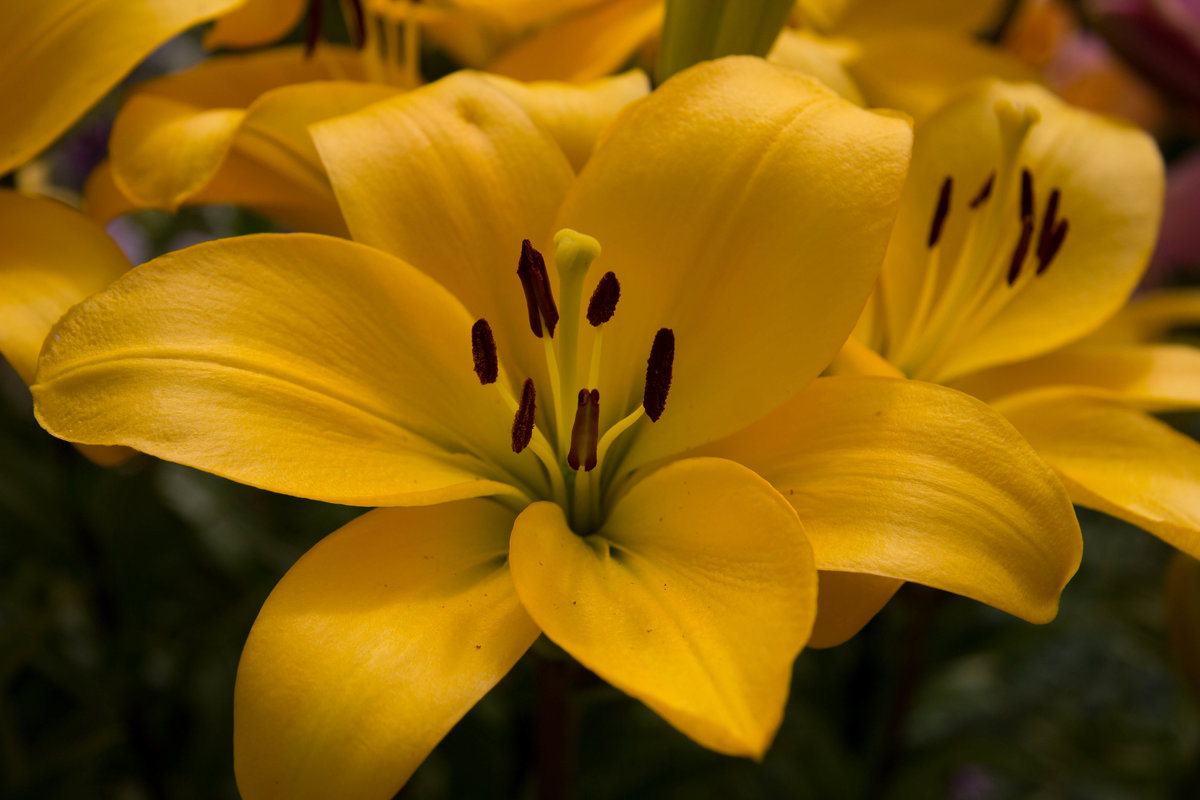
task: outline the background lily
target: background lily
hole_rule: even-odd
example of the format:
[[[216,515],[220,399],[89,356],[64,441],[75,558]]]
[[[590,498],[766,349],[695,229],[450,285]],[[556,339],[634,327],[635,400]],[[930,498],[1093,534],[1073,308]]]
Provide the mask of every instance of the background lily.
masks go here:
[[[1187,553],[1200,553],[1200,511],[1194,486],[1200,474],[1200,446],[1147,414],[1146,410],[1195,408],[1200,356],[1193,348],[1142,339],[1119,341],[1102,324],[1117,315],[1143,273],[1153,247],[1162,209],[1163,169],[1157,150],[1150,138],[1131,127],[1068,107],[1039,88],[988,83],[939,112],[918,132],[911,176],[876,295],[856,334],[904,375],[956,387],[988,401],[1012,422],[1065,481],[1076,503],[1105,511],[1152,532]],[[1168,310],[1144,309],[1138,316],[1146,325]],[[857,357],[847,352],[843,366]]]
[[[1011,428],[983,404],[937,386],[871,378],[810,381],[842,344],[875,278],[906,170],[909,132],[901,121],[859,110],[812,81],[751,59],[727,59],[688,70],[621,114],[577,178],[559,146],[513,100],[482,78],[462,74],[314,128],[314,137],[356,242],[301,234],[220,240],[157,259],[73,311],[56,330],[42,361],[35,395],[40,421],[72,440],[118,442],[265,488],[342,503],[383,506],[332,534],[292,568],[264,605],[243,653],[236,696],[235,762],[244,796],[390,796],[460,716],[504,674],[540,633],[704,746],[760,757],[780,720],[792,666],[815,617],[816,566],[894,575],[965,593],[1031,620],[1047,621],[1080,555],[1079,533],[1064,490]],[[776,486],[727,456],[737,451],[779,478]],[[558,271],[544,270],[523,237],[554,253]],[[583,302],[609,271],[620,284]],[[763,434],[799,445],[773,451]]]

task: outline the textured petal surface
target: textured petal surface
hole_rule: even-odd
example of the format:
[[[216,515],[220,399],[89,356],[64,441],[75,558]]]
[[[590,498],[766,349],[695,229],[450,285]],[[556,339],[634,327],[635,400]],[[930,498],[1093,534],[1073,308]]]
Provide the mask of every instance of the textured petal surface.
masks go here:
[[[511,491],[509,471],[540,481],[533,459],[519,459],[511,452],[511,414],[495,391],[480,386],[470,366],[471,318],[444,289],[403,262],[378,251],[336,238],[294,234],[241,237],[203,244],[150,262],[72,311],[52,332],[33,388],[39,421],[56,436],[88,444],[120,444],[271,490],[335,502],[366,505],[407,505]]]
[[[649,77],[639,71],[632,71],[619,76],[599,79],[583,85],[547,82],[526,84],[492,75],[481,75],[516,101],[531,117],[558,142],[575,170],[581,169],[593,150],[601,132],[624,106],[649,93]]]
[[[388,800],[461,716],[503,677],[539,634],[516,597],[504,556],[513,514],[485,501],[474,500],[418,509],[379,509],[362,516],[320,542],[289,570],[267,599],[251,631],[239,665],[235,696],[234,758],[239,789],[246,800],[349,797]]]
[[[1089,398],[1049,391],[1018,395],[996,405],[1062,478],[1076,503],[1097,509],[1137,525],[1196,558],[1200,556],[1200,444],[1141,411],[1101,398]]]
[[[516,589],[530,615],[553,641],[610,683],[646,703],[677,728],[704,746],[727,753],[761,758],[779,725],[790,682],[792,663],[808,637],[815,613],[816,579],[809,547],[795,513],[769,485],[741,466],[718,459],[695,459],[673,463],[643,480],[616,501],[599,532],[583,538],[570,531],[559,505],[534,503],[517,518],[511,543],[511,568]]]
[[[187,28],[235,7],[243,0],[193,0],[165,3],[154,0],[49,0],[45,2],[6,2],[0,5],[0,28],[7,40],[0,52],[0,74],[5,75],[0,91],[0,174],[6,173],[46,147],[157,46]]]
[[[72,305],[105,288],[129,268],[129,262],[114,241],[96,224],[72,209],[51,200],[27,197],[0,189],[0,239],[3,243],[3,257],[0,262],[0,352],[26,383],[33,383],[39,351],[52,326]]]
[[[954,387],[991,402],[1008,395],[1048,387],[1087,396],[1104,395],[1143,407],[1159,410],[1200,407],[1200,350],[1184,345],[1112,345],[1080,343],[1037,358],[970,374],[952,383]]]
[[[644,100],[630,106],[607,133],[567,198],[559,224],[596,237],[604,249],[585,285],[594,285],[604,270],[614,271],[622,286],[620,306],[605,330],[600,378],[602,429],[641,403],[648,352],[658,328],[672,328],[676,343],[671,395],[661,420],[634,428],[629,463],[666,455],[734,431],[789,397],[827,365],[854,325],[880,264],[906,168],[910,131],[903,121],[870,113],[840,98],[814,80],[752,58],[738,57],[704,63],[678,74]]]
[[[973,598],[1033,622],[1047,622],[1055,616],[1060,592],[1079,564],[1082,538],[1065,488],[1011,425],[986,405],[957,391],[915,381],[867,377],[819,379],[765,419],[704,451],[742,462],[771,482],[797,510],[811,541],[820,570],[866,573],[920,583]]]

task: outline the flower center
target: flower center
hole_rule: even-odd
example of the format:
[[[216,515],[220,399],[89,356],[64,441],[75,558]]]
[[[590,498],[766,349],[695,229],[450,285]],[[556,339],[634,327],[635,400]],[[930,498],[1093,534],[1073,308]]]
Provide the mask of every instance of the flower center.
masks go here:
[[[359,52],[366,78],[373,83],[384,83],[410,88],[420,85],[420,25],[436,18],[438,10],[422,5],[416,0],[339,0],[341,24],[355,49]],[[339,28],[338,23],[325,17],[325,0],[308,0],[306,19],[306,52],[309,57],[323,57],[317,48],[318,42],[331,40],[329,34]]]
[[[1059,216],[1062,191],[1052,188],[1039,215],[1033,172],[1021,165],[1021,155],[1030,130],[1041,118],[1035,108],[1018,109],[1005,100],[995,106],[1001,141],[999,168],[992,171],[965,206],[954,209],[954,176],[944,177],[932,212],[920,289],[908,329],[896,340],[883,343],[883,350],[888,359],[911,377],[936,380],[941,367],[959,344],[969,340],[995,318],[1019,293],[1049,269],[1063,246],[1069,227],[1068,220]],[[946,227],[955,214],[969,214],[962,236],[947,247]]]
[[[525,296],[530,332],[542,341],[546,362],[552,413],[544,413],[539,425],[537,411],[537,389],[532,378],[525,378],[518,400],[499,379],[499,363],[494,335],[488,321],[480,318],[472,328],[472,348],[475,372],[482,386],[493,385],[513,412],[512,448],[515,453],[531,452],[541,462],[553,499],[564,508],[574,530],[582,536],[594,531],[603,520],[603,496],[620,470],[606,457],[616,439],[647,417],[652,424],[664,414],[672,376],[675,341],[673,331],[664,327],[657,332],[650,349],[642,404],[626,412],[601,435],[599,376],[605,327],[613,320],[620,297],[620,285],[614,272],[605,272],[594,288],[581,321],[584,276],[601,250],[594,238],[564,228],[555,237],[561,308],[555,298],[543,256],[525,239],[516,271]],[[595,329],[587,378],[580,382],[577,358],[579,334],[584,323]]]

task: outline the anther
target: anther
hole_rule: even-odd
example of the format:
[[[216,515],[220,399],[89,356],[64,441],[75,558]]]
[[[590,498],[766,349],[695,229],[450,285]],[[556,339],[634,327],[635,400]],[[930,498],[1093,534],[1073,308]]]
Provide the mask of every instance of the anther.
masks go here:
[[[308,4],[306,34],[305,39],[305,57],[311,57],[314,52],[321,35],[324,0],[309,0]]]
[[[1039,262],[1044,261],[1044,254],[1056,226],[1057,220],[1057,210],[1060,198],[1060,191],[1056,187],[1051,193],[1048,199],[1047,206],[1044,212],[1036,250]]]
[[[472,347],[474,363],[474,369],[482,385],[487,385],[495,382],[498,377],[498,360],[496,346],[492,330],[488,322],[484,319],[478,319],[472,327]]]
[[[542,338],[542,320],[552,338],[559,318],[559,314],[555,303],[543,257],[526,238],[523,242],[517,271],[525,296],[531,329],[535,336]]]
[[[1032,218],[1034,211],[1033,179],[1031,172],[1027,169],[1023,169],[1021,176],[1021,219]]]
[[[1069,227],[1068,219],[1062,219],[1055,227],[1048,239],[1045,248],[1038,253],[1038,266],[1035,274],[1040,275],[1045,272],[1061,248]]]
[[[994,185],[995,177],[994,170],[989,176],[977,194],[970,203],[970,208],[975,209],[982,205],[990,196]]]
[[[1009,286],[1013,285],[1019,276],[1022,265],[1028,253],[1032,238],[1033,221],[1031,216],[1025,216],[1022,221],[1022,230],[1017,245],[1013,252],[1007,276],[1007,282]]]
[[[942,183],[929,234],[927,246],[932,249],[939,241],[949,209],[953,182],[952,177],[947,176]]]
[[[662,328],[656,333],[648,360],[643,402],[643,408],[651,421],[656,422],[662,415],[671,383],[675,344],[674,335],[672,329]]]
[[[620,285],[613,272],[609,271],[602,276],[591,297],[587,308],[586,317],[588,321],[593,327],[597,327],[609,321],[615,313],[615,309],[620,297]]]
[[[526,379],[523,386],[520,402],[514,418],[512,429],[512,448],[515,454],[523,451],[531,440],[534,427],[535,402],[536,394],[533,379]]]
[[[597,454],[599,418],[599,390],[580,389],[578,396],[578,405],[571,435],[571,444],[567,458],[568,466],[577,471],[582,467],[584,471],[590,471],[597,465]]]

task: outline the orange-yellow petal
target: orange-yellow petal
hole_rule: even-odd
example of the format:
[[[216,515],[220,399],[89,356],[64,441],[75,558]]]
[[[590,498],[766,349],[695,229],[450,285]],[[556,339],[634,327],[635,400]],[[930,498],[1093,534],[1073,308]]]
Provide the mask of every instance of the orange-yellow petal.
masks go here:
[[[39,352],[50,329],[71,306],[104,289],[130,267],[128,260],[113,240],[94,222],[68,207],[51,200],[23,196],[11,191],[0,190],[0,239],[4,244],[4,257],[0,263],[0,352],[26,383],[33,383]]]
[[[6,38],[6,46],[0,49],[0,72],[4,77],[0,92],[0,175],[8,172],[45,148],[156,47],[181,31],[236,7],[244,0],[198,0],[162,3],[157,0],[47,0],[43,2],[6,2],[0,5],[0,29]]]
[[[511,413],[492,387],[481,387],[471,367],[471,330],[474,320],[446,290],[407,264],[380,251],[332,237],[292,234],[237,237],[199,245],[149,262],[74,309],[54,329],[41,358],[34,396],[38,420],[54,435],[85,444],[120,444],[274,491],[353,505],[410,505],[517,491],[512,484],[538,486],[543,479],[534,460],[518,458],[511,450]]]
[[[809,645],[813,648],[826,648],[840,645],[858,633],[891,599],[903,584],[903,580],[864,573],[821,570],[819,574],[818,613]]]
[[[234,764],[240,792],[244,800],[352,798],[389,800],[450,728],[513,666],[539,633],[518,601],[504,556],[513,514],[492,503],[474,500],[417,509],[381,509],[369,512],[321,541],[292,567],[269,596],[252,628],[239,664],[234,703]]]
[[[819,570],[865,573],[920,583],[971,597],[1033,622],[1047,622],[1055,616],[1060,592],[1078,566],[1081,555],[1081,535],[1065,488],[1014,428],[990,407],[960,392],[917,381],[869,377],[821,378],[756,424],[703,451],[742,462],[771,482],[795,507],[812,542]]]
[[[1013,422],[1041,457],[1059,473],[1076,503],[1116,516],[1148,531],[1194,557],[1200,557],[1200,444],[1147,414],[1110,399],[1085,397],[1048,390],[1013,396],[996,404],[997,409]]]
[[[647,356],[658,328],[673,329],[676,344],[671,393],[660,421],[633,429],[626,464],[668,455],[737,430],[789,397],[827,365],[853,327],[880,264],[906,167],[910,133],[906,123],[859,109],[814,80],[747,56],[706,62],[679,73],[644,100],[630,106],[607,133],[568,195],[558,224],[596,237],[603,249],[585,285],[593,286],[605,270],[613,270],[621,284],[620,307],[605,331],[599,376],[602,430],[634,409],[642,401]],[[580,354],[591,353],[588,332]]]
[[[206,34],[204,40],[205,46],[211,49],[223,47],[252,47],[277,41],[291,31],[299,22],[307,5],[306,0],[245,0],[241,7],[219,18]]]
[[[721,752],[761,758],[780,723],[790,683],[792,663],[809,636],[815,611],[816,575],[804,533],[790,506],[766,483],[742,466],[719,459],[694,459],[675,462],[643,479],[615,501],[599,531],[584,538],[572,532],[558,504],[532,504],[517,518],[510,546],[513,579],[526,610],[548,637],[601,677],[642,701],[698,743]]]

